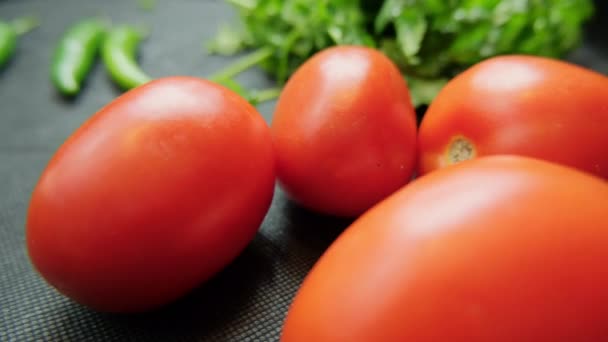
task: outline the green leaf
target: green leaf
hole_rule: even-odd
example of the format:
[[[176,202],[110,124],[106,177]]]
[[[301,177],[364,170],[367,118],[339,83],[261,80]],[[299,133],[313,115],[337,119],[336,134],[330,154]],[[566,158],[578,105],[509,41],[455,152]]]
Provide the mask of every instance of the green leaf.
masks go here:
[[[236,7],[243,29],[242,33],[231,35],[222,32],[214,51],[232,54],[247,49],[272,51],[271,55],[256,63],[280,84],[286,81],[297,68],[315,53],[333,45],[364,45],[381,49],[409,78],[416,78],[411,85],[417,103],[428,102],[440,84],[478,61],[500,54],[517,53],[561,57],[580,43],[584,24],[594,12],[593,0],[342,0],[225,0]]]
[[[209,53],[228,56],[233,55],[241,51],[245,48],[245,42],[243,38],[243,34],[232,27],[227,25],[222,25],[214,39],[205,44],[206,48]]]
[[[497,38],[495,42],[495,49],[497,53],[503,53],[507,52],[514,46],[515,46],[525,32],[528,23],[528,19],[525,13],[517,14],[512,16],[508,22],[503,25],[494,28],[497,32]]]
[[[415,63],[417,62],[416,56],[420,50],[427,28],[427,23],[423,13],[414,7],[412,8],[405,9],[395,21],[395,27],[397,36],[397,40],[403,53],[406,58]]]
[[[394,21],[395,18],[399,17],[405,5],[405,0],[385,0],[375,20],[374,25],[374,29],[376,34],[382,33],[390,23]]]
[[[492,28],[491,24],[483,22],[479,24],[470,30],[458,36],[454,41],[450,48],[450,54],[456,62],[464,64],[473,64],[481,59],[480,51],[484,45]]]
[[[421,105],[426,105],[430,104],[445,85],[448,81],[448,78],[431,79],[415,78],[417,77],[406,76],[407,81],[411,96],[413,105],[417,107]]]

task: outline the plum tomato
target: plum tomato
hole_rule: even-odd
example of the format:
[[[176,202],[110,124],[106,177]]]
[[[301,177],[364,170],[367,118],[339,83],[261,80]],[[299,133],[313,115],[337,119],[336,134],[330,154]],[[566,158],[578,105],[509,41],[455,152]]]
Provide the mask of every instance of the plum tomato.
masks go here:
[[[398,69],[391,60],[376,50],[364,47],[348,46],[338,46],[323,50],[304,63],[289,79],[278,101],[271,127],[276,152],[278,181],[291,199],[307,208],[329,215],[348,217],[357,216],[379,201],[404,185],[411,179],[416,161],[416,117],[406,82]]]
[[[211,277],[233,260],[253,238],[268,210],[274,192],[275,165],[271,134],[268,125],[254,107],[233,92],[207,81],[190,77],[168,77],[153,81],[124,94],[103,108],[73,133],[52,157],[33,191],[26,221],[26,241],[31,262],[44,279],[60,292],[78,302],[99,311],[130,312],[150,310],[171,302]]]
[[[415,341],[419,342],[460,341],[474,342],[605,341],[608,335],[608,208],[608,184],[602,179],[569,167],[523,156],[487,156],[453,165],[419,178],[375,206],[360,217],[330,246],[305,279],[289,310],[282,333],[282,342],[338,342]]]
[[[563,61],[534,56],[509,55],[492,58],[479,63],[454,78],[443,88],[426,112],[419,128],[419,174],[425,174],[433,170],[464,160],[486,155],[511,154],[533,157],[577,168],[604,178],[608,177],[608,78],[591,70]]]

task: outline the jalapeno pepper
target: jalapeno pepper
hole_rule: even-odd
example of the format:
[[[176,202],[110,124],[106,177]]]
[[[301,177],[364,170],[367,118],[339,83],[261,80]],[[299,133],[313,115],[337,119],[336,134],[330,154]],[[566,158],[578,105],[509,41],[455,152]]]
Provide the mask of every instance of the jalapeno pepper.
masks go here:
[[[11,25],[5,22],[0,22],[0,67],[4,66],[8,61],[14,53],[16,47],[17,35],[15,31]]]
[[[0,68],[4,67],[14,54],[16,49],[18,36],[30,31],[38,25],[38,20],[34,17],[23,17],[10,22],[0,21]]]
[[[80,91],[82,84],[91,70],[99,51],[106,29],[105,23],[100,20],[94,19],[87,19],[77,23],[68,29],[56,47],[51,68],[51,78],[53,83],[58,90],[65,95],[70,96],[76,95]]]
[[[129,26],[118,26],[109,32],[102,46],[102,59],[109,74],[113,81],[124,90],[134,88],[148,82],[152,79],[141,69],[136,60],[136,54],[140,43],[145,36],[139,29]]]

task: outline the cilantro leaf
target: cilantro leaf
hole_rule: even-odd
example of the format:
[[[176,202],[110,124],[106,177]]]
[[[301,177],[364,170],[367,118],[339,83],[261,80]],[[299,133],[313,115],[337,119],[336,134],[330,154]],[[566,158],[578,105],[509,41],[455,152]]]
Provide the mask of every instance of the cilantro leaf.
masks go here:
[[[217,39],[207,48],[216,53],[232,55],[247,49],[265,50],[269,55],[256,63],[281,84],[305,61],[318,51],[334,45],[362,45],[378,48],[393,60],[410,82],[409,87],[417,104],[428,104],[445,82],[466,68],[484,59],[501,54],[528,54],[555,57],[561,57],[576,47],[581,40],[584,24],[594,13],[593,0],[337,0],[225,0],[236,8],[243,27],[243,32],[230,31],[225,28],[220,29]]]

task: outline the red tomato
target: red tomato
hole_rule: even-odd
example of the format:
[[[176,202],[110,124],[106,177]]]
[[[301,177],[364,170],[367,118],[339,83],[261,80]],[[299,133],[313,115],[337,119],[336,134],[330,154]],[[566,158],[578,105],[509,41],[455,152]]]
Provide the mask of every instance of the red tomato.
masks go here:
[[[172,77],[154,81],[125,94],[98,112],[66,141],[49,163],[33,192],[27,219],[27,245],[33,265],[47,281],[65,295],[96,310],[120,312],[148,310],[165,304],[181,296],[216,273],[238,255],[254,236],[269,207],[274,192],[275,168],[271,137],[268,126],[254,108],[231,91],[203,80],[186,77]]]
[[[574,167],[608,179],[608,78],[592,71],[564,62],[541,57],[523,56],[504,56],[490,59],[475,65],[449,82],[430,106],[421,124],[419,132],[419,172],[423,174],[459,161],[485,155],[512,154],[534,157]]]
[[[396,66],[380,52],[365,47],[341,46],[327,49],[315,55],[300,67],[287,82],[278,102],[271,129],[273,135],[277,157],[277,171],[280,183],[292,199],[313,210],[327,214],[339,216],[356,216],[408,182],[415,166],[416,120],[407,85]]]
[[[282,335],[283,342],[395,341],[540,342],[588,342],[607,341],[608,335],[608,186],[603,180],[567,167],[525,157],[509,156],[492,156],[465,162],[420,178],[376,206],[358,219],[330,247],[306,278],[289,311]]]

